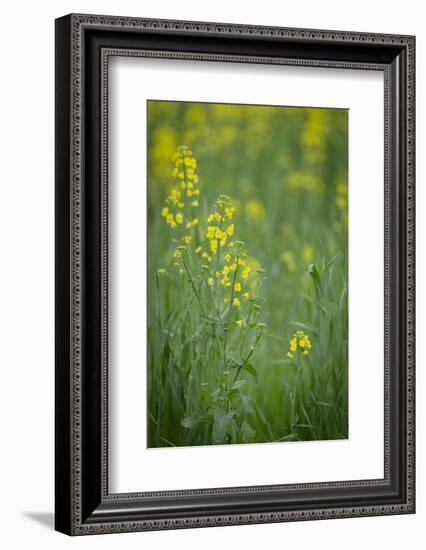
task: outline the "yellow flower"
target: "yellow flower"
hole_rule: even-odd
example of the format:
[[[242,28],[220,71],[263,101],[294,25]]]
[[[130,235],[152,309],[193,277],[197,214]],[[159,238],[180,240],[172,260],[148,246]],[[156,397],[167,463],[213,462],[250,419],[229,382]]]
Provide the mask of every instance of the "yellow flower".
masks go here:
[[[219,229],[221,228],[216,228],[215,234],[215,238],[218,239],[222,239],[223,237],[223,232]]]
[[[214,239],[210,241],[210,247],[211,251],[213,254],[216,253],[218,246],[218,241]]]
[[[232,207],[227,207],[225,208],[225,212],[226,216],[230,219],[232,219],[232,217],[235,211],[235,207],[231,206]]]
[[[182,181],[180,185],[180,186],[183,191],[186,187],[186,185],[184,181]]]
[[[225,297],[224,299],[223,297],[223,302],[226,303],[227,303],[231,300],[230,299],[229,297]]]
[[[233,248],[235,243],[232,241],[231,240],[228,244],[228,247],[232,248],[232,246]]]
[[[211,261],[211,257],[210,256],[207,252],[203,252],[202,257],[208,259],[206,260]]]
[[[169,224],[171,228],[175,228],[176,227],[176,223],[175,223],[173,214],[172,213],[168,213],[170,214],[167,214],[166,219],[167,224]]]
[[[194,218],[192,221],[192,226],[195,226],[199,224],[199,220],[198,218]]]
[[[231,282],[228,276],[226,275],[225,275],[220,282],[226,288],[231,286]]]
[[[199,204],[198,200],[194,200],[193,202],[192,200],[191,206],[194,207],[198,207],[199,205]]]
[[[228,236],[232,236],[234,232],[234,224],[230,224],[227,229],[226,232]]]
[[[192,193],[193,193],[194,196],[196,196],[200,195],[200,190],[198,189],[194,189]]]
[[[289,351],[286,355],[291,358],[298,349],[300,349],[303,356],[307,356],[312,346],[311,342],[308,336],[303,331],[299,330],[295,332],[290,340]]]
[[[207,221],[209,223],[213,222],[214,220],[214,215],[212,214],[208,216]]]
[[[189,235],[181,237],[182,242],[184,242],[186,244],[190,244],[192,240],[192,236]]]
[[[232,271],[235,271],[237,268],[237,264],[235,262],[230,266],[230,270]]]
[[[242,272],[242,277],[246,280],[247,280],[250,274],[251,269],[248,265]]]
[[[161,216],[166,218],[169,213],[169,209],[168,207],[164,207],[161,212]]]
[[[242,296],[246,299],[248,300],[249,298],[249,294],[248,292],[244,292]]]
[[[238,298],[234,298],[233,303],[234,306],[240,306],[240,300]]]
[[[289,359],[293,358],[293,352],[292,354],[289,350],[289,352],[286,353],[288,354],[286,354],[288,358],[291,358]]]
[[[215,236],[216,231],[216,227],[214,226],[208,226],[207,231],[206,237],[210,240],[214,238]]]
[[[237,320],[236,323],[238,326],[239,327],[241,327],[243,323],[244,322],[240,319],[241,320]]]
[[[188,197],[192,197],[193,193],[192,191],[188,189],[186,195]]]
[[[207,283],[208,281],[208,285],[212,286],[214,283],[214,279],[211,277],[209,277]]]
[[[216,277],[217,278],[221,276],[221,272],[220,271],[216,271],[215,275]]]
[[[183,218],[182,214],[178,213],[177,215],[176,213],[176,221],[178,224],[182,224],[183,220]]]
[[[225,259],[228,263],[230,262],[232,257],[230,253],[226,253],[224,257]]]
[[[230,270],[229,266],[227,266],[225,265],[223,269],[223,273],[224,275],[228,275],[228,274]]]
[[[217,222],[221,222],[222,221],[222,217],[220,213],[216,212],[214,215],[214,219],[215,218]]]
[[[238,281],[234,286],[234,290],[237,292],[240,292],[241,290],[241,285]]]

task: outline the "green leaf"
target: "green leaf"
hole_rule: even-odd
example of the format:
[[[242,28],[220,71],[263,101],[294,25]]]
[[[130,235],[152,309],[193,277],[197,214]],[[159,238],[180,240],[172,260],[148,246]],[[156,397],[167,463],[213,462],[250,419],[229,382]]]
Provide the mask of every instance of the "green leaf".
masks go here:
[[[212,317],[207,316],[202,314],[200,314],[200,318],[208,324],[218,325],[218,320]]]
[[[231,411],[227,412],[222,408],[218,407],[215,412],[213,426],[213,431],[212,436],[213,440],[213,444],[223,443],[226,435],[228,431],[233,418],[236,414],[235,411]]]
[[[257,416],[260,421],[260,422],[268,433],[270,439],[272,440],[273,438],[273,434],[271,428],[264,415],[260,408],[257,405],[255,401],[253,401],[254,408]]]
[[[188,417],[184,417],[181,421],[181,425],[186,428],[189,429],[190,429],[194,428],[197,423],[197,419],[195,417],[191,416],[186,416]]]
[[[242,442],[246,443],[255,442],[256,434],[256,430],[255,430],[244,420],[241,426],[241,428],[239,434],[239,440]]]
[[[196,428],[197,424],[204,423],[211,423],[213,420],[212,416],[207,414],[203,414],[203,415],[196,416],[190,415],[186,417],[184,417],[181,421],[181,425],[188,429]]]
[[[319,273],[315,264],[309,264],[307,267],[307,273],[312,277],[317,295],[317,296],[321,296],[322,291],[321,290],[321,281]]]
[[[333,265],[336,260],[342,253],[340,250],[326,265],[324,270],[327,271]]]
[[[298,441],[298,435],[293,433],[291,433],[277,440],[278,441],[282,442],[289,441]]]
[[[166,443],[167,446],[176,447],[176,445],[170,441],[165,438],[164,438],[160,436],[159,435],[159,439],[163,442]]]
[[[253,407],[252,398],[249,396],[242,393],[241,392],[240,396],[243,408],[246,414],[251,414],[253,411]]]
[[[242,364],[241,369],[244,370],[253,376],[257,383],[258,377],[256,369],[253,364],[249,363],[247,363],[243,365]]]
[[[240,392],[241,387],[245,385],[246,384],[246,380],[237,380],[232,386],[229,392],[229,396],[231,399],[233,398],[241,395],[241,390]]]
[[[235,354],[227,353],[226,356],[227,361],[231,363],[231,368],[237,368],[240,364],[241,363],[240,361]]]
[[[327,313],[324,307],[319,301],[304,293],[301,293],[301,294],[305,299],[314,304],[318,306],[323,312],[325,314]]]
[[[212,401],[216,401],[220,396],[220,389],[218,388],[211,393],[211,397]]]
[[[238,380],[236,381],[235,381],[231,388],[231,390],[237,390],[241,388],[242,386],[246,384],[246,380]]]

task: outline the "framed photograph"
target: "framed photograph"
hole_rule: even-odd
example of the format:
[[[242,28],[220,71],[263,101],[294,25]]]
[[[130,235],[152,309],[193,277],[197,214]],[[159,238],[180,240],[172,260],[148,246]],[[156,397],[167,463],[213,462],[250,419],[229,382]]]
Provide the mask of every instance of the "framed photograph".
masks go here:
[[[72,14],[56,20],[56,530],[73,535],[415,513],[414,401],[414,303],[415,37],[405,36]]]

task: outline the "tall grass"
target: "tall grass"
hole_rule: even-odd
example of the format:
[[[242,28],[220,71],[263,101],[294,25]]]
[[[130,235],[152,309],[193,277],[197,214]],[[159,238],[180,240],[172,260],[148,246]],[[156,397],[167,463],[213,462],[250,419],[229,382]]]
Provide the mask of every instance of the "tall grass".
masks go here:
[[[155,202],[149,212],[149,258],[148,289],[148,446],[153,447],[329,439],[346,438],[348,433],[347,404],[347,273],[345,239],[341,240],[341,250],[336,250],[336,240],[328,229],[328,221],[317,229],[317,246],[314,252],[308,246],[299,246],[300,255],[291,247],[277,254],[280,237],[274,233],[280,213],[272,195],[268,214],[255,199],[242,216],[239,201],[222,194],[213,201],[198,180],[196,161],[188,147],[181,147],[175,155],[171,181],[161,209]],[[306,216],[299,211],[298,233],[305,233]],[[262,221],[269,238],[259,244],[258,235]],[[307,196],[304,209],[310,208]]]

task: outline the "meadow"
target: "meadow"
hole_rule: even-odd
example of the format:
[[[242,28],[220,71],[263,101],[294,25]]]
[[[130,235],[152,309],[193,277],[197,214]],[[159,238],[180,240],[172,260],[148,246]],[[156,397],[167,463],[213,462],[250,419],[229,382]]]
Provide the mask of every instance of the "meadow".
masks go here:
[[[148,101],[147,197],[148,219],[148,447],[277,442],[342,439],[348,436],[348,112],[342,109],[330,109]]]

